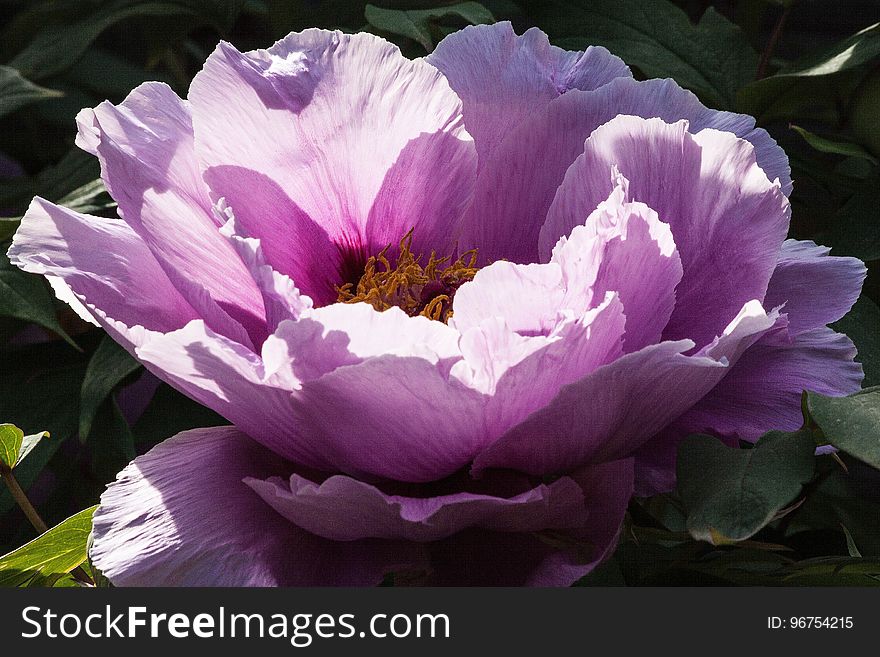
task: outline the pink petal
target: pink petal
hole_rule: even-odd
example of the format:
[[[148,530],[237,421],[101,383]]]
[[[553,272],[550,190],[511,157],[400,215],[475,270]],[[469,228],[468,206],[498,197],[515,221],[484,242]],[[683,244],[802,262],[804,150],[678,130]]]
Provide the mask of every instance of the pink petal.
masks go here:
[[[568,234],[606,198],[616,183],[613,166],[629,181],[629,197],[652,208],[670,226],[681,260],[684,275],[676,290],[676,305],[663,339],[691,338],[700,346],[712,339],[748,300],[763,298],[789,223],[790,206],[778,183],[771,183],[755,162],[754,147],[726,132],[707,129],[691,136],[686,120],[669,125],[658,119],[619,116],[596,130],[586,142],[584,153],[571,165],[557,193],[540,236],[541,256],[545,260],[559,237]]]
[[[246,234],[261,240],[268,262],[319,303],[335,300],[335,285],[347,282],[367,257],[398,241],[414,226],[414,251],[450,249],[456,240],[451,231],[471,197],[476,161],[472,140],[463,127],[461,103],[442,75],[426,62],[406,60],[395,46],[372,35],[309,30],[287,36],[269,49],[242,53],[222,42],[193,81],[190,93],[199,159],[213,193],[226,198]]]
[[[243,326],[257,343],[265,336],[264,313],[259,293],[252,279],[232,249],[217,232],[218,226],[212,216],[210,200],[195,160],[189,107],[169,88],[161,83],[146,83],[135,89],[118,107],[106,102],[93,109],[82,110],[76,119],[79,127],[78,145],[97,156],[101,162],[103,179],[119,207],[120,215],[147,244],[166,273],[190,304],[221,333],[238,340]]]
[[[94,515],[91,560],[117,586],[269,586],[376,585],[387,572],[411,566],[421,558],[415,545],[385,541],[360,541],[343,543],[324,540],[300,529],[270,509],[242,480],[251,477],[269,477],[288,472],[291,466],[232,427],[190,430],[164,442],[126,467],[102,496],[101,505]]]
[[[786,240],[783,245],[765,297],[765,305],[769,307],[782,306],[789,319],[789,331],[793,334],[827,325],[838,320],[848,312],[859,296],[867,271],[864,263],[855,258],[828,256],[830,249],[806,241]]]

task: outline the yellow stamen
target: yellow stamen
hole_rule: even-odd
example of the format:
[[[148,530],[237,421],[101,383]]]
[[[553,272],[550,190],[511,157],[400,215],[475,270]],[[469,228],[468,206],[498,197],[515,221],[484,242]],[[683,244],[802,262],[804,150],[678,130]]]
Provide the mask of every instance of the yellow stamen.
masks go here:
[[[386,246],[378,255],[370,257],[365,265],[363,274],[356,286],[350,283],[337,288],[338,302],[349,303],[365,302],[382,312],[396,305],[411,316],[422,315],[434,320],[445,322],[452,316],[452,299],[458,287],[473,279],[478,269],[476,265],[477,253],[476,249],[466,252],[444,267],[451,257],[437,258],[435,252],[431,253],[428,263],[423,267],[419,263],[421,256],[415,256],[411,250],[413,230],[411,229],[400,241],[398,258],[393,268],[386,255],[391,245]]]

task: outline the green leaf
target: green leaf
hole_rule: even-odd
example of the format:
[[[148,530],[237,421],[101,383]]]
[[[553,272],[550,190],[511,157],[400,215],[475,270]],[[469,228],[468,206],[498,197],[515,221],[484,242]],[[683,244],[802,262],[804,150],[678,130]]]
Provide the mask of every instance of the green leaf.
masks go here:
[[[431,30],[440,20],[450,17],[457,17],[472,25],[494,23],[495,19],[487,8],[476,2],[464,2],[459,4],[419,10],[402,10],[381,8],[370,4],[366,5],[364,14],[368,23],[379,30],[413,39],[423,46],[427,52],[431,52],[436,45]]]
[[[752,449],[738,449],[727,447],[716,438],[697,434],[685,439],[679,449],[677,467],[678,491],[687,510],[687,529],[694,538],[718,545],[742,540],[751,537],[775,518],[800,493],[802,486],[813,476],[815,443],[809,430],[794,433],[770,432],[761,437]]]
[[[9,469],[13,469],[18,460],[18,456],[23,442],[24,432],[13,424],[5,423],[0,425],[0,464]]]
[[[846,202],[834,215],[834,220],[823,241],[832,247],[835,255],[851,255],[866,261],[880,260],[880,217],[877,210],[880,205],[880,176],[873,175],[862,182]]]
[[[142,366],[121,346],[108,336],[104,337],[89,362],[81,387],[81,397],[79,427],[80,440],[85,440],[90,432],[92,423],[99,408],[118,384]]]
[[[18,466],[25,459],[41,440],[50,436],[49,431],[44,431],[39,433],[24,436],[18,455],[16,466]]]
[[[638,67],[647,77],[672,77],[681,85],[694,91],[712,106],[729,107],[733,105],[737,89],[755,76],[758,58],[741,29],[711,8],[706,11],[698,24],[694,25],[680,8],[665,0],[550,0],[542,3],[531,12],[540,27],[546,30],[557,45],[571,49],[583,49],[591,45],[604,46],[629,64]]]
[[[26,273],[11,265],[5,253],[0,253],[0,315],[8,316],[38,324],[54,332],[75,348],[79,349],[75,342],[64,331],[58,321],[55,310],[54,299],[45,281],[41,277]]]
[[[0,586],[49,586],[87,560],[87,541],[91,531],[92,517],[97,505],[84,510],[65,520],[30,542],[0,558]]]
[[[833,91],[829,83],[829,78],[855,69],[880,55],[880,22],[866,28],[826,50],[805,57],[782,69],[776,74],[746,85],[738,92],[737,101],[739,110],[769,120],[771,107],[780,100],[789,107],[778,107],[773,110],[772,116],[792,115],[793,100],[802,100],[804,104],[815,103],[820,95]]]
[[[845,525],[841,523],[840,526],[845,536],[847,545],[847,549],[850,556],[856,558],[863,558],[863,556],[859,550],[854,539],[852,535]]]
[[[10,113],[33,102],[50,98],[61,96],[61,92],[39,86],[24,78],[15,68],[0,65],[0,117]]]
[[[863,295],[857,301],[849,313],[831,327],[835,330],[844,333],[853,341],[858,351],[856,360],[862,364],[865,375],[863,386],[868,387],[880,385],[880,307],[869,298]]]
[[[191,16],[214,25],[219,30],[226,30],[233,24],[244,4],[243,0],[171,0],[165,1],[116,0],[109,2],[91,4],[95,11],[73,13],[71,22],[63,21],[43,25],[25,49],[9,63],[30,78],[40,79],[57,74],[69,68],[105,30],[125,19],[143,17]],[[68,15],[71,10],[76,11],[75,5],[68,2],[65,7],[67,15],[60,9],[51,12],[56,16]]]
[[[860,391],[847,397],[828,397],[812,392],[805,393],[805,407],[810,419],[818,426],[827,442],[837,448],[876,468],[880,468],[880,386]]]
[[[13,348],[7,347],[4,376],[0,378],[0,417],[20,427],[39,427],[50,431],[53,439],[38,441],[26,460],[20,462],[16,469],[16,477],[20,485],[27,490],[63,443],[76,436],[79,416],[79,389],[87,366],[84,354],[73,350],[63,343],[57,342]],[[6,488],[0,486],[0,513],[4,513],[16,504]]]
[[[858,144],[852,142],[838,141],[823,137],[810,132],[796,125],[791,124],[790,127],[801,135],[809,145],[820,152],[864,159],[874,164],[878,164],[878,160],[873,156],[864,148]]]

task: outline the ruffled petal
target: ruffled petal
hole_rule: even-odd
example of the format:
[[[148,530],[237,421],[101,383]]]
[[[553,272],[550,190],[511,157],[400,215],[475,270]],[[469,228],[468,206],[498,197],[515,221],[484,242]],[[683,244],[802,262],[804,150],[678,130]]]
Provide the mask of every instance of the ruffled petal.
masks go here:
[[[90,555],[94,563],[116,586],[271,586],[376,585],[385,573],[422,564],[417,546],[400,542],[376,541],[333,542],[303,531],[272,510],[242,480],[248,477],[270,477],[289,472],[291,466],[232,427],[189,430],[163,443],[127,466],[103,495],[93,521],[93,543]]]
[[[473,527],[506,532],[528,532],[583,526],[588,516],[582,489],[570,478],[561,478],[547,485],[540,485],[511,497],[462,492],[432,497],[413,497],[386,494],[374,486],[342,475],[332,476],[319,484],[295,474],[288,479],[277,477],[266,479],[248,478],[244,481],[269,505],[294,524],[324,538],[340,541],[379,538],[422,542],[439,540]]]
[[[766,314],[757,301],[746,305],[717,340],[691,357],[684,354],[695,346],[691,341],[666,342],[626,355],[567,386],[545,407],[535,412],[475,458],[474,469],[477,473],[487,468],[511,468],[537,475],[569,471],[586,463],[608,461],[628,455],[696,403],[714,387],[745,350],[776,324],[778,313]]]
[[[610,293],[598,307],[579,315],[561,312],[556,324],[546,335],[521,335],[510,328],[502,318],[491,318],[464,332],[460,343],[464,359],[452,366],[451,374],[470,388],[487,394],[483,412],[483,425],[493,440],[552,400],[564,386],[580,379],[621,355],[625,320],[622,304],[616,294]]]
[[[325,471],[340,471],[355,475],[367,474],[406,481],[437,480],[465,466],[488,441],[481,414],[484,396],[448,375],[453,360],[461,359],[455,343],[456,332],[444,324],[421,317],[412,318],[395,308],[380,314],[366,304],[337,304],[316,310],[297,321],[284,321],[263,346],[264,360],[237,343],[215,333],[198,320],[173,333],[149,335],[137,350],[137,357],[159,377],[220,414],[273,451],[307,467]],[[431,335],[441,338],[432,344]]]
[[[186,299],[215,330],[237,340],[241,339],[242,326],[257,344],[265,335],[264,311],[256,285],[231,247],[218,233],[218,226],[213,217],[207,188],[202,180],[195,158],[189,108],[168,86],[158,83],[145,83],[137,88],[118,106],[105,102],[93,109],[82,110],[77,118],[79,130],[77,144],[100,159],[104,182],[119,206],[120,215],[146,243],[172,282]]]
[[[282,321],[298,319],[313,307],[312,299],[302,294],[291,279],[287,276],[278,272],[266,262],[260,240],[248,237],[238,226],[231,208],[230,209],[221,198],[214,210],[226,221],[220,231],[222,235],[228,239],[255,281],[261,294],[266,316],[267,332],[274,333]]]
[[[629,198],[647,204],[671,227],[684,272],[676,291],[676,305],[663,335],[664,339],[693,339],[699,346],[708,343],[749,299],[763,299],[789,224],[790,206],[778,183],[771,183],[756,163],[753,145],[729,133],[708,129],[691,136],[686,120],[671,125],[659,120],[620,115],[596,130],[585,143],[584,153],[571,165],[554,199],[540,237],[542,259],[546,259],[560,236],[566,235],[597,207],[616,185],[615,166],[629,182]]]
[[[413,250],[426,252],[455,244],[453,228],[471,196],[477,159],[471,139],[462,125],[461,102],[438,70],[423,61],[406,60],[395,45],[369,34],[347,34],[314,29],[289,35],[269,49],[241,53],[228,43],[221,43],[196,76],[190,90],[199,160],[212,193],[226,198],[246,234],[261,240],[268,262],[320,304],[335,300],[334,286],[350,281],[367,257],[398,241],[414,227]]]
[[[659,341],[675,306],[676,288],[682,276],[682,266],[669,226],[661,221],[655,212],[645,204],[626,202],[628,181],[619,175],[617,184],[609,197],[588,218],[585,225],[576,227],[570,236],[561,238],[552,252],[551,263],[561,264],[565,281],[567,306],[580,297],[590,298],[589,305],[594,306],[610,292],[616,292],[620,297],[626,317],[625,352],[632,352]],[[590,242],[602,244],[599,249]]]
[[[832,323],[843,317],[852,307],[859,295],[867,272],[865,264],[856,258],[828,256],[830,249],[808,241],[786,240],[783,245],[765,297],[765,305],[769,307],[784,306],[783,310],[788,316],[790,333],[795,334]]]
[[[802,425],[801,396],[805,389],[829,396],[844,396],[859,391],[863,375],[861,365],[853,361],[857,351],[850,339],[826,327],[801,332],[794,335],[783,329],[768,333],[747,350],[721,382],[677,422],[687,433],[706,432],[726,436],[733,436],[753,442],[769,430],[795,431]]]
[[[55,205],[38,197],[32,201],[14,237],[9,253],[10,261],[23,270],[62,281],[64,286],[74,293],[79,301],[97,307],[110,316],[130,326],[139,325],[154,331],[170,331],[180,328],[198,315],[169,279],[148,247],[127,223],[121,220],[89,216]]]
[[[572,475],[581,487],[588,516],[585,524],[580,528],[560,531],[544,537],[475,530],[459,534],[429,546],[432,572],[429,582],[436,585],[499,586],[569,586],[588,573],[611,554],[616,544],[633,488],[633,463],[631,458],[580,469]]]

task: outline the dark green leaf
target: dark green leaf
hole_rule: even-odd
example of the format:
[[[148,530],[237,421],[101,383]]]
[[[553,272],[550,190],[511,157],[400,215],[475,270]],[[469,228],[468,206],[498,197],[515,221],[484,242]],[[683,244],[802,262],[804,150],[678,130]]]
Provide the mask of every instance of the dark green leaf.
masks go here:
[[[76,437],[79,414],[79,390],[86,366],[84,355],[59,342],[10,350],[6,352],[4,377],[0,377],[0,417],[22,427],[41,427],[52,433],[52,440],[39,440],[26,460],[20,462],[16,470],[16,478],[26,491],[66,439]],[[16,505],[8,491],[0,486],[0,514]]]
[[[42,439],[50,437],[49,431],[44,431],[39,433],[24,436],[21,447],[19,451],[16,466],[22,463],[30,453]]]
[[[221,30],[230,28],[243,7],[243,0],[171,0],[165,1],[116,0],[98,5],[93,11],[71,22],[51,23],[42,27],[27,47],[12,60],[10,64],[32,79],[41,79],[61,72],[69,68],[106,29],[123,20],[136,17],[155,17],[188,15],[211,23]]]
[[[4,466],[9,469],[13,469],[18,460],[18,456],[23,442],[24,432],[13,424],[5,423],[0,425],[0,467]]]
[[[806,408],[811,420],[818,426],[828,443],[866,463],[876,468],[880,468],[880,387],[873,387],[858,392],[847,397],[826,397],[817,393],[806,392]]]
[[[868,151],[858,144],[845,141],[834,140],[817,135],[806,130],[796,125],[789,126],[801,135],[809,145],[820,152],[864,159],[874,164],[878,163],[877,159],[871,155]]]
[[[730,448],[711,436],[693,435],[684,440],[678,452],[677,479],[679,492],[688,514],[687,529],[694,538],[718,545],[749,538],[775,518],[800,493],[802,486],[813,476],[815,443],[809,431],[801,431],[794,433],[771,432],[763,436],[751,450]]]
[[[41,277],[26,273],[11,265],[5,253],[0,253],[0,314],[22,320],[36,323],[54,332],[78,350],[76,343],[64,332],[57,319],[53,297],[46,283]]]
[[[854,342],[858,351],[856,360],[862,364],[865,375],[863,385],[867,387],[880,385],[880,308],[869,298],[863,295],[857,301],[849,313],[831,327],[845,334]]]
[[[85,561],[88,537],[91,531],[92,516],[97,506],[84,510],[65,520],[30,542],[0,558],[0,587],[19,586],[50,585]]]
[[[784,107],[776,107],[772,113],[775,116],[791,115],[790,107],[817,102],[822,95],[833,91],[828,79],[856,68],[880,55],[880,24],[875,24],[819,53],[808,55],[773,75],[744,86],[737,95],[738,108],[742,111],[759,117],[770,118],[770,107],[781,100],[789,105],[789,111]]]
[[[89,363],[82,383],[79,426],[79,433],[81,440],[85,440],[91,430],[91,426],[98,409],[120,382],[140,368],[140,364],[123,348],[109,336],[105,336],[94,353]]]
[[[604,46],[629,64],[638,67],[647,77],[673,77],[679,84],[696,92],[710,105],[728,107],[733,105],[737,88],[754,78],[758,57],[739,28],[711,8],[706,11],[698,25],[694,25],[682,10],[666,0],[549,0],[533,10],[539,25],[546,30],[558,45],[572,49],[583,49],[591,45]]]
[[[851,255],[867,261],[880,259],[880,216],[877,211],[880,206],[880,177],[875,175],[862,182],[852,195],[836,214],[824,241],[833,248],[835,255]]]
[[[387,33],[399,35],[415,40],[424,47],[426,51],[431,52],[435,45],[432,33],[432,26],[439,21],[450,16],[457,17],[473,25],[491,23],[495,21],[490,11],[477,2],[466,2],[458,4],[419,10],[408,10],[386,9],[367,4],[365,10],[365,17],[369,24],[378,29]]]
[[[10,113],[30,103],[63,95],[59,92],[39,86],[26,79],[14,68],[0,65],[0,117]]]

